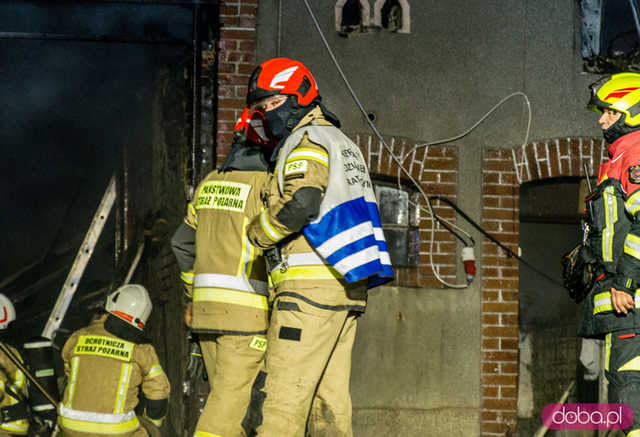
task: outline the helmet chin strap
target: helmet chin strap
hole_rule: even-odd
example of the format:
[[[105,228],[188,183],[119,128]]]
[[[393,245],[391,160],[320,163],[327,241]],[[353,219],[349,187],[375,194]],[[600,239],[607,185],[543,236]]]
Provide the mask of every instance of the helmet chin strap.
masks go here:
[[[624,113],[616,122],[607,129],[603,131],[603,136],[606,141],[611,144],[621,137],[627,134],[638,130],[640,127],[630,127],[624,123]]]

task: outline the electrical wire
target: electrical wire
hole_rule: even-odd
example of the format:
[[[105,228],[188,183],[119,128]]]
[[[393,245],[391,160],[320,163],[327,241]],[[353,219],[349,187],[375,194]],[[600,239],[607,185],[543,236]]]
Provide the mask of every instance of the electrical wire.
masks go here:
[[[431,216],[431,233],[429,251],[429,257],[431,268],[437,280],[447,287],[457,289],[463,289],[468,287],[469,283],[459,284],[452,284],[447,282],[440,276],[436,267],[433,261],[433,250],[435,231],[435,224],[437,220],[440,223],[446,222],[452,228],[457,230],[471,239],[470,235],[454,224],[447,221],[437,216],[433,210],[429,198],[418,181],[413,178],[408,170],[404,167],[403,163],[407,156],[419,147],[424,147],[451,142],[464,137],[472,131],[500,106],[509,99],[515,96],[520,95],[525,99],[528,110],[528,120],[527,129],[523,145],[527,144],[530,129],[531,119],[531,111],[529,99],[523,92],[519,91],[511,94],[504,98],[499,102],[469,129],[461,134],[451,138],[422,144],[415,145],[410,152],[403,157],[399,158],[394,154],[392,149],[388,146],[372,121],[367,115],[365,110],[349,82],[326,39],[324,34],[314,13],[309,4],[308,0],[304,0],[306,8],[323,43],[337,70],[358,108],[363,115],[365,120],[380,142],[385,148],[394,162],[398,165],[398,182],[400,179],[400,172],[404,173],[406,177],[415,187],[425,201],[427,209],[418,205],[421,211],[425,211]]]

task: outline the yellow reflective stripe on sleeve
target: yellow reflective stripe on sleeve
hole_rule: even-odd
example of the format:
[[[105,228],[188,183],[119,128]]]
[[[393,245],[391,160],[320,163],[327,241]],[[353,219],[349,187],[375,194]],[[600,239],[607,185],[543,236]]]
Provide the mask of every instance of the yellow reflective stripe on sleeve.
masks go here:
[[[192,271],[188,271],[190,272],[180,272],[180,279],[185,283],[189,285],[191,285],[193,284],[194,276],[194,272]]]
[[[14,391],[18,391],[24,386],[25,380],[25,376],[23,372],[19,369],[17,369],[14,374],[14,382],[11,388]]]
[[[617,214],[617,200],[614,194],[614,186],[608,186],[603,193],[603,197],[605,208],[605,227],[602,232],[602,254],[604,262],[609,262],[613,261],[613,248],[614,226],[618,219]]]
[[[193,437],[222,437],[221,435],[217,434],[215,434],[199,430],[196,430],[193,435]]]
[[[78,369],[79,363],[79,357],[72,357],[71,365],[69,381],[67,389],[68,390],[66,407],[71,408],[72,406],[73,399],[76,386]]]
[[[640,191],[637,191],[631,195],[625,202],[625,207],[628,212],[633,216],[638,212],[640,211]]]
[[[247,228],[249,224],[249,220],[246,216],[243,221],[242,234],[242,254],[238,266],[237,272],[237,276],[241,276],[246,278],[250,277],[255,257],[255,249],[248,239],[247,234]]]
[[[343,279],[342,275],[332,267],[325,265],[312,265],[310,266],[289,266],[284,273],[279,269],[274,270],[269,273],[271,281],[275,285],[287,280],[312,280],[335,279]]]
[[[0,424],[0,430],[9,432],[12,435],[26,435],[28,431],[29,425],[28,421],[24,420],[20,420],[18,421],[8,422]]]
[[[194,302],[213,302],[226,303],[250,307],[264,310],[268,310],[268,302],[266,296],[261,295],[254,293],[210,287],[194,288],[193,299]]]
[[[154,377],[163,373],[165,373],[164,372],[160,364],[155,364],[157,365],[152,366],[148,374],[146,375],[149,377]]]
[[[191,202],[189,202],[188,205],[189,212],[193,215],[193,218],[196,225],[198,224],[198,216],[197,212],[195,208]]]
[[[133,431],[140,426],[137,416],[125,422],[119,423],[107,423],[91,422],[68,418],[62,416],[58,416],[58,420],[61,426],[69,430],[81,432],[90,433],[101,435],[106,434],[122,434]]]
[[[593,297],[594,304],[593,315],[597,314],[601,312],[612,311],[613,309],[611,297],[611,291],[599,293]]]
[[[605,355],[604,359],[605,363],[605,371],[609,371],[610,367],[611,345],[611,341],[612,335],[613,334],[609,333],[605,335]]]
[[[633,234],[627,234],[624,244],[624,253],[625,253],[637,259],[640,259],[640,237]]]
[[[260,223],[263,230],[268,237],[270,239],[274,242],[278,242],[285,237],[281,234],[271,225],[267,216],[268,214],[268,210],[264,210],[260,216]]]
[[[123,363],[121,369],[121,373],[116,396],[116,400],[113,412],[115,414],[122,414],[124,411],[124,407],[130,378],[132,371],[132,366],[127,363]]]
[[[323,151],[313,149],[303,148],[297,148],[291,153],[287,156],[286,163],[301,159],[309,159],[318,162],[327,167],[329,167],[329,158],[327,153]]]
[[[618,371],[640,371],[640,356],[636,356],[636,357],[630,360],[624,364],[619,368],[618,367]]]

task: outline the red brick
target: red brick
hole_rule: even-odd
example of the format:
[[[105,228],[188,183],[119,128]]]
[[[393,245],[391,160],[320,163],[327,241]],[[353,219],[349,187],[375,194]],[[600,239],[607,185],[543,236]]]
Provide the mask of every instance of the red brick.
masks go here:
[[[484,386],[483,389],[483,396],[489,398],[493,398],[498,397],[499,391],[499,387],[497,386]]]
[[[482,302],[482,312],[503,313],[517,313],[518,307],[518,303],[511,303],[489,302]]]
[[[482,370],[483,374],[494,374],[498,373],[500,369],[500,365],[498,363],[494,362],[487,362],[482,364]]]
[[[515,171],[513,161],[499,160],[485,160],[483,168],[484,173],[489,172],[495,171],[504,172],[511,172]]]
[[[514,399],[484,399],[482,406],[483,410],[511,410],[515,409],[517,405],[517,401]]]
[[[504,374],[517,374],[518,372],[518,364],[516,363],[501,363],[500,368],[500,372]]]
[[[483,194],[490,195],[500,195],[505,196],[514,195],[514,187],[509,186],[493,185],[483,185]]]
[[[518,330],[517,327],[512,327],[490,326],[486,326],[482,328],[482,332],[483,336],[488,337],[514,338],[517,338],[518,334]]]
[[[483,338],[482,343],[482,348],[485,350],[497,350],[499,346],[500,340],[496,338]],[[484,319],[485,315],[483,315]]]
[[[481,437],[493,437],[493,435],[499,436],[504,437],[507,430],[507,424],[501,423],[486,422],[482,421],[481,428],[483,432]],[[494,433],[494,435],[486,433]]]
[[[248,40],[255,40],[255,29],[249,30],[236,30],[238,29],[230,30],[222,28],[221,27],[220,34],[221,39],[225,39]]]
[[[516,361],[518,357],[517,352],[513,351],[483,351],[483,359],[486,361]]]
[[[482,323],[485,325],[498,325],[500,321],[500,315],[498,314],[483,314],[482,317]]]

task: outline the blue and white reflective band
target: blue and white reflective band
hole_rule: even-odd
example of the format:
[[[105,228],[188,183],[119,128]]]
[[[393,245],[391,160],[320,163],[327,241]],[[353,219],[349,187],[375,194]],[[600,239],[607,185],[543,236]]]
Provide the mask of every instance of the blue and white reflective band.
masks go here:
[[[231,289],[261,294],[261,295],[268,296],[268,285],[267,281],[264,281],[237,276],[223,274],[207,273],[196,274],[194,281],[194,288],[203,288],[210,287]]]

